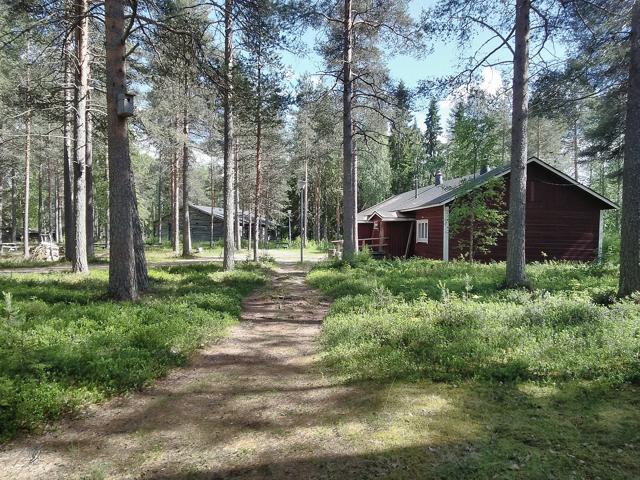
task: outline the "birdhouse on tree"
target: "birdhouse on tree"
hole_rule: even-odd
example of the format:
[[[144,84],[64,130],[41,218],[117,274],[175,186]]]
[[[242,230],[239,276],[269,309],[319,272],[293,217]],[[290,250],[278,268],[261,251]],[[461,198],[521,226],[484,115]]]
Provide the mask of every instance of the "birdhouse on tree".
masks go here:
[[[129,117],[133,116],[134,112],[134,94],[130,93],[122,93],[118,95],[117,108],[117,113],[119,117]]]

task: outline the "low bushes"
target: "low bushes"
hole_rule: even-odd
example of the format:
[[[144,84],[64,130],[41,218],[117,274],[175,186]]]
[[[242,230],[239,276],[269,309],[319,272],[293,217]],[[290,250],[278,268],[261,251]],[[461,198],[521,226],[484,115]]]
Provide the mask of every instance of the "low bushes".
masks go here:
[[[76,410],[82,405],[118,393],[142,387],[148,382],[166,373],[169,368],[184,363],[188,356],[204,342],[220,337],[228,326],[239,317],[242,297],[265,280],[259,266],[249,265],[234,273],[222,273],[218,265],[193,265],[173,267],[150,271],[154,289],[138,304],[112,302],[103,296],[106,289],[106,272],[92,272],[91,277],[79,278],[68,274],[34,275],[18,275],[11,278],[0,277],[0,289],[5,295],[0,322],[0,438],[6,439],[20,429],[31,430],[51,419]]]
[[[504,381],[521,380],[553,381],[575,379],[595,380],[614,383],[640,380],[640,308],[634,301],[594,303],[615,283],[614,267],[594,267],[580,264],[556,263],[534,265],[529,269],[535,290],[500,290],[504,265],[476,265],[413,260],[408,262],[370,262],[357,267],[326,265],[313,271],[308,278],[311,284],[338,298],[323,326],[324,357],[326,362],[348,376],[356,378],[426,378],[437,380],[487,379]]]

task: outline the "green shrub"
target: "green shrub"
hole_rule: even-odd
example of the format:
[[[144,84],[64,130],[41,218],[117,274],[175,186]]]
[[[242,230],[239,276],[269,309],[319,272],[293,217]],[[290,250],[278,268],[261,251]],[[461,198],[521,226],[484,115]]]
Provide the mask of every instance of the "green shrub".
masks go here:
[[[530,265],[529,270],[535,280],[533,290],[500,290],[504,265],[478,265],[456,262],[449,264],[420,260],[405,262],[375,262],[357,267],[341,264],[325,264],[312,271],[308,278],[310,284],[337,298],[324,323],[322,333],[323,355],[328,365],[352,378],[426,378],[437,380],[483,379],[505,381],[523,380],[560,381],[573,379],[594,380],[611,383],[634,382],[640,378],[640,306],[632,300],[605,305],[592,299],[616,283],[611,267],[558,262]]]
[[[104,295],[107,280],[105,272],[92,272],[91,276],[79,278],[70,274],[28,275],[15,275],[11,278],[0,277],[0,291],[6,292],[0,327],[0,439],[11,437],[19,429],[31,430],[56,417],[75,410],[84,403],[97,401],[110,395],[141,388],[173,367],[184,363],[193,352],[205,342],[219,338],[240,315],[242,297],[264,282],[264,272],[259,265],[243,264],[233,273],[222,272],[219,265],[182,265],[150,271],[153,289],[139,304],[111,302]]]

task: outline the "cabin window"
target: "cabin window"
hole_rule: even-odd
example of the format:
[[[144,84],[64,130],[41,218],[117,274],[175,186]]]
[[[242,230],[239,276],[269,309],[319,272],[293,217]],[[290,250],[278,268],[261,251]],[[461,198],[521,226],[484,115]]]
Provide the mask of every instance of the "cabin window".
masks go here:
[[[379,221],[376,220],[375,222],[374,220],[373,227],[374,232],[375,230],[379,230],[380,224],[379,226]]]
[[[416,220],[416,243],[428,243],[428,220]]]

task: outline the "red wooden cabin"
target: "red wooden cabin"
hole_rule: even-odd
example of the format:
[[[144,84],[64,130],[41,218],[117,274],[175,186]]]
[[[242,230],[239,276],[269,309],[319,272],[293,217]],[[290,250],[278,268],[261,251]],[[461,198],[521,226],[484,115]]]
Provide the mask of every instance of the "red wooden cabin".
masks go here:
[[[526,257],[529,262],[550,259],[592,261],[600,256],[602,247],[603,210],[618,208],[613,202],[537,158],[531,158],[527,165],[526,234]],[[459,256],[457,239],[449,234],[448,217],[450,204],[460,195],[468,191],[468,180],[475,189],[493,178],[504,177],[506,181],[506,204],[508,206],[510,165],[505,165],[477,175],[444,180],[437,176],[435,185],[431,185],[397,195],[363,211],[358,214],[358,235],[361,245],[366,244],[373,250],[381,250],[388,258],[415,256],[445,260]],[[506,259],[506,234],[499,238],[497,244],[483,259],[500,261]]]

